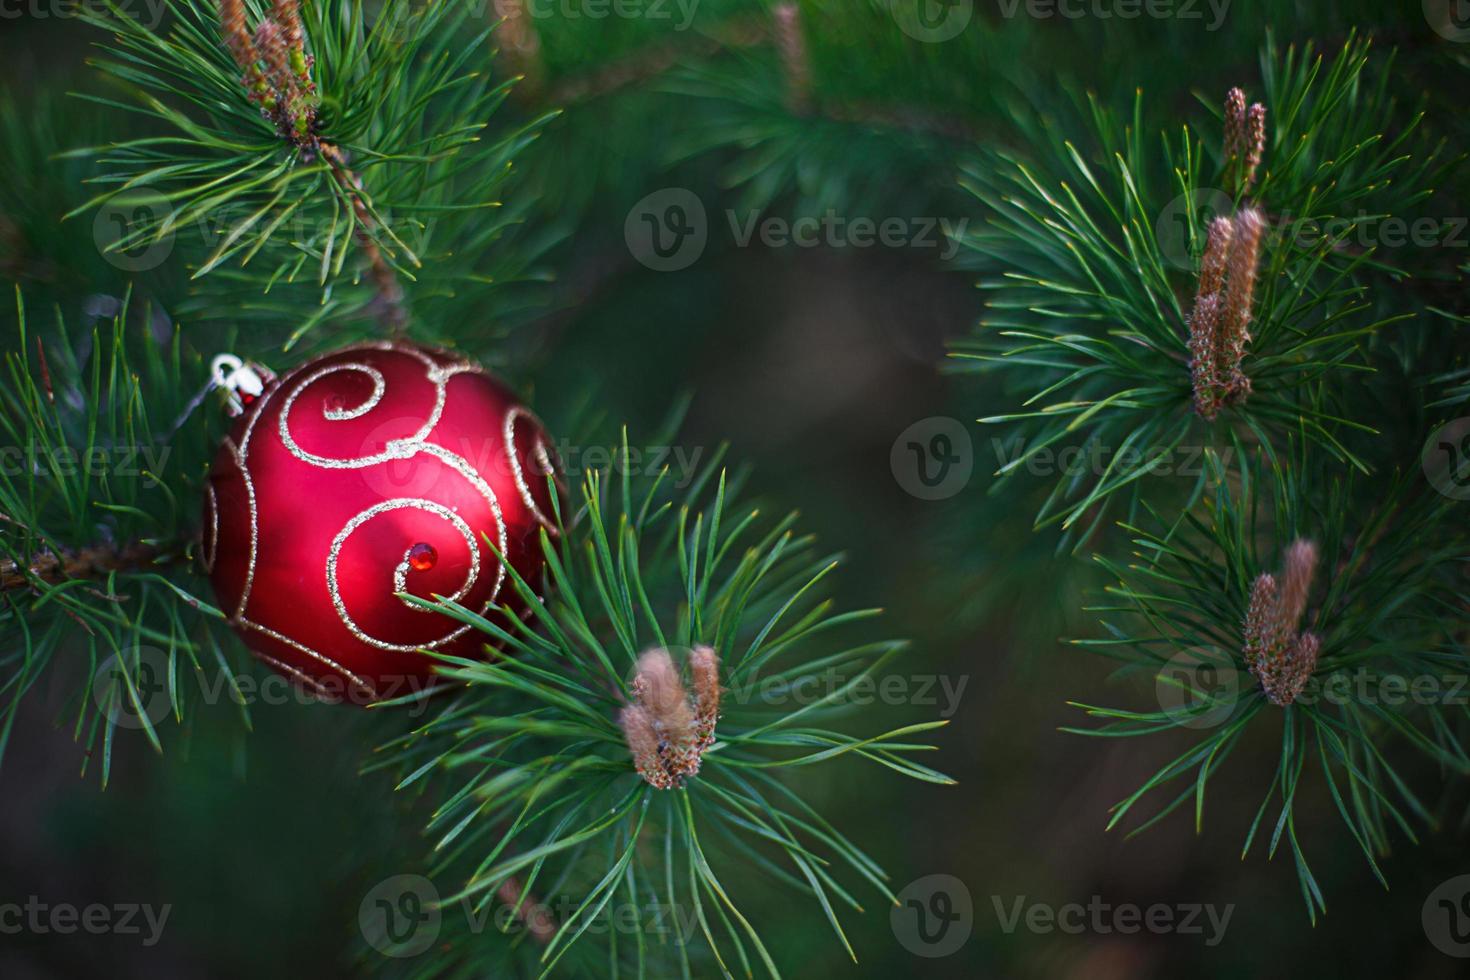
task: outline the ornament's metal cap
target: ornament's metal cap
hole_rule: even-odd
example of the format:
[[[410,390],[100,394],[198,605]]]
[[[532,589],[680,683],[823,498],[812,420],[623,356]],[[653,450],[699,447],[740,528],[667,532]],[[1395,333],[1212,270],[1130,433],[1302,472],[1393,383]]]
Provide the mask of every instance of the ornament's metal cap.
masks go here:
[[[276,375],[264,366],[254,362],[248,362],[233,354],[220,354],[213,359],[212,365],[213,385],[226,393],[226,413],[231,417],[239,417],[262,394],[266,386],[276,380]]]

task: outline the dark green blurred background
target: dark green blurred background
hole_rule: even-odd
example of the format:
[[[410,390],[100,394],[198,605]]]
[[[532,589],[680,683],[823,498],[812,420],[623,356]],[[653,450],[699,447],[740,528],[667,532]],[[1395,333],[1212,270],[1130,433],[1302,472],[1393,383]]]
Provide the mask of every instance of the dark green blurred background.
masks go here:
[[[1239,847],[1275,765],[1275,732],[1258,732],[1213,782],[1202,835],[1184,811],[1138,839],[1103,831],[1109,809],[1187,743],[1166,738],[1120,745],[1056,732],[1082,719],[1066,700],[1148,705],[1150,684],[1109,682],[1109,667],[1057,639],[1097,634],[1082,605],[1104,583],[1083,557],[1053,554],[1054,539],[1029,530],[1035,500],[988,493],[996,463],[990,432],[972,422],[1004,402],[980,383],[943,374],[944,344],[981,313],[971,271],[939,262],[935,249],[736,247],[721,227],[695,265],[676,273],[651,272],[628,259],[622,227],[632,203],[661,187],[691,187],[715,215],[736,204],[727,151],[675,153],[674,142],[719,125],[721,107],[678,81],[571,109],[519,162],[522,193],[536,197],[534,213],[568,237],[543,263],[558,273],[545,313],[516,331],[501,358],[552,424],[589,398],[610,417],[649,430],[684,391],[695,393],[682,441],[706,449],[727,438],[764,498],[802,511],[804,525],[847,556],[839,586],[844,604],[886,607],[885,632],[915,641],[904,671],[966,683],[935,764],[960,780],[946,790],[850,763],[797,770],[812,801],[894,874],[896,888],[933,873],[959,877],[973,902],[973,931],[961,950],[943,959],[920,959],[903,948],[880,905],[848,927],[861,962],[850,965],[813,904],[776,891],[752,904],[772,950],[791,976],[1122,977],[1467,976],[1465,965],[1434,950],[1419,924],[1423,899],[1441,880],[1470,871],[1464,828],[1444,828],[1386,861],[1391,892],[1378,886],[1316,779],[1297,827],[1328,901],[1329,915],[1311,928],[1286,853],[1268,864],[1259,847],[1242,863]],[[380,720],[343,709],[291,706],[257,710],[247,737],[227,711],[204,712],[157,758],[141,738],[125,740],[104,793],[59,719],[77,678],[52,675],[52,693],[23,710],[0,776],[0,902],[170,904],[162,941],[145,948],[138,936],[0,934],[0,978],[357,976],[357,902],[378,879],[415,867],[421,813],[391,793],[387,776],[357,776]],[[1405,49],[1398,71],[1417,72],[1438,101],[1463,100],[1465,74],[1443,79],[1424,63],[1443,44],[1413,0],[1384,9],[1236,2],[1219,32],[1170,21],[1003,17],[991,3],[956,47],[865,49],[866,37],[813,36],[812,63],[855,93],[904,96],[968,113],[977,139],[1016,140],[1016,117],[1049,108],[1067,118],[1062,77],[1110,96],[1146,83],[1164,123],[1200,114],[1191,93],[1257,83],[1256,51],[1269,27],[1285,42],[1315,37],[1330,50],[1354,26]],[[72,165],[23,154],[14,142],[0,149],[0,273],[79,320],[89,294],[118,294],[126,281],[92,249],[89,218],[44,238],[35,231],[85,198]],[[15,118],[52,125],[61,146],[121,135],[126,119],[64,102],[61,93],[101,85],[84,64],[93,32],[44,5],[0,0],[0,86]],[[964,147],[901,135],[874,142],[869,188],[842,187],[848,214],[979,220],[945,167]],[[995,909],[1034,903],[1233,904],[1224,940],[1211,948],[1202,935],[1005,932]],[[929,416],[955,417],[970,429],[977,465],[964,493],[935,503],[906,494],[890,470],[890,448],[903,429]],[[660,26],[579,22],[545,52],[551,73],[578,68],[577,44],[603,60]],[[771,213],[820,212],[825,177],[818,165],[773,199]],[[180,294],[182,275],[164,267],[143,285],[165,301]],[[892,707],[893,724],[933,717],[933,706]],[[742,51],[755,86],[773,65]],[[516,103],[508,118],[540,108]]]

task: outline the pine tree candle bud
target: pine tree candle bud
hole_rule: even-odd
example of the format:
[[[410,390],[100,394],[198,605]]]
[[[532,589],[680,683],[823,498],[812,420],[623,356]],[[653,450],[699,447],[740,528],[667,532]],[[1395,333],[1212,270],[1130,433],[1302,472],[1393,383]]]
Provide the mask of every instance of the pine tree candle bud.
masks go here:
[[[777,5],[773,10],[776,45],[780,54],[787,83],[789,103],[794,112],[803,113],[809,108],[811,83],[810,61],[802,28],[799,9],[795,3],[785,2]]]
[[[1217,217],[1211,222],[1207,234],[1206,245],[1202,258],[1197,296],[1217,293],[1223,287],[1234,229],[1231,219],[1227,217]]]
[[[1279,583],[1275,576],[1265,573],[1255,580],[1243,629],[1244,658],[1250,671],[1259,681],[1268,700],[1280,707],[1288,706],[1299,696],[1315,670],[1320,654],[1320,637],[1312,633],[1298,633],[1298,627],[1305,612],[1318,558],[1316,545],[1307,539],[1297,539],[1287,550]]]
[[[640,656],[633,687],[639,701],[648,711],[661,738],[672,746],[689,740],[693,725],[692,713],[689,706],[687,693],[669,653],[661,648],[645,652]]]
[[[637,772],[648,783],[658,789],[669,789],[675,784],[673,778],[665,768],[660,748],[660,741],[651,716],[642,706],[627,706],[621,713],[619,721]]]
[[[494,0],[494,7],[497,14],[502,20],[498,30],[502,46],[511,50],[524,54],[533,54],[540,49],[539,37],[535,31],[524,0]]]
[[[620,720],[636,769],[649,785],[662,789],[678,786],[699,772],[704,752],[713,743],[720,696],[717,655],[705,646],[692,652],[689,663],[695,692],[692,700],[668,651],[660,649],[648,650],[639,658],[631,688],[636,703],[623,711]]]
[[[1220,347],[1220,328],[1223,301],[1222,294],[1234,230],[1231,218],[1217,217],[1210,224],[1201,263],[1200,276],[1194,306],[1188,321],[1188,342],[1195,411],[1208,422],[1216,417],[1224,388],[1220,362],[1224,359]]]
[[[285,42],[293,53],[304,49],[304,31],[299,10],[299,0],[275,0],[271,17],[279,27]]]
[[[1305,611],[1318,559],[1316,544],[1309,540],[1297,538],[1288,549],[1284,561],[1280,602],[1282,624],[1285,629],[1296,630]]]
[[[1241,186],[1243,190],[1248,191],[1253,183],[1258,169],[1262,161],[1265,147],[1265,130],[1266,110],[1263,104],[1257,103],[1250,107],[1244,140],[1245,144],[1245,160]]]
[[[1274,575],[1263,572],[1253,583],[1247,614],[1243,627],[1244,655],[1247,665],[1254,673],[1260,664],[1273,656],[1280,646],[1280,638],[1277,631],[1279,590]]]
[[[1189,338],[1188,342],[1195,411],[1208,422],[1216,417],[1219,408],[1220,378],[1216,368],[1217,354],[1217,338],[1220,316],[1221,300],[1217,292],[1198,297],[1189,319]]]
[[[1224,307],[1219,335],[1220,352],[1219,371],[1228,379],[1226,395],[1238,399],[1243,392],[1244,378],[1242,364],[1250,337],[1249,326],[1251,320],[1261,243],[1265,224],[1261,214],[1256,208],[1247,208],[1237,214],[1234,220],[1233,241],[1228,267]]]
[[[219,0],[218,11],[224,43],[238,65],[248,72],[254,67],[258,59],[254,44],[247,28],[243,0]]]
[[[1240,156],[1245,137],[1246,115],[1246,99],[1244,91],[1238,87],[1233,87],[1227,93],[1224,105],[1224,154],[1227,161],[1233,160]]]
[[[714,650],[708,647],[697,647],[690,656],[690,666],[695,698],[695,728],[702,752],[714,742],[714,733],[719,717],[721,690],[719,675],[719,659]]]
[[[278,99],[287,98],[293,85],[293,78],[289,64],[289,50],[280,27],[271,20],[264,20],[257,28],[255,36],[255,44],[265,68],[266,73],[277,94]]]

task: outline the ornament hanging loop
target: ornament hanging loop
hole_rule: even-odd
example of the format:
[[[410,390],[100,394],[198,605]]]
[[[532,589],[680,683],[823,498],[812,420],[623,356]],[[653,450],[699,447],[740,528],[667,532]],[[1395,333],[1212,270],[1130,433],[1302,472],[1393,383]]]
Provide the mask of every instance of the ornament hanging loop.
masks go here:
[[[212,384],[226,393],[225,412],[231,417],[238,417],[262,394],[266,386],[276,380],[276,374],[258,363],[245,361],[234,354],[219,354],[212,361]]]

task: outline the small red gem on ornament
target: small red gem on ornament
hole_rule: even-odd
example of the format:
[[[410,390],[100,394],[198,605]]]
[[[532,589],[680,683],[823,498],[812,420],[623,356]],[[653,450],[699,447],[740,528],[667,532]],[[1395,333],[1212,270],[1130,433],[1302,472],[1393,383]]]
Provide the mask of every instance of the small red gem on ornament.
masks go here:
[[[251,405],[256,400],[258,396],[244,392],[240,392],[239,397],[242,405],[247,406]]]
[[[421,542],[412,546],[408,554],[408,561],[412,569],[418,571],[426,571],[432,569],[437,561],[437,551],[433,546],[427,543]]]

